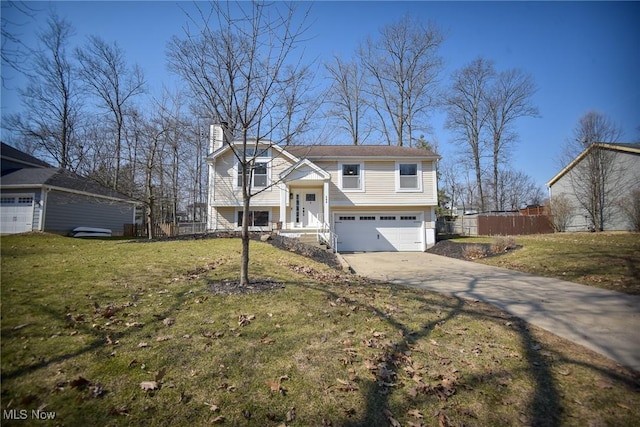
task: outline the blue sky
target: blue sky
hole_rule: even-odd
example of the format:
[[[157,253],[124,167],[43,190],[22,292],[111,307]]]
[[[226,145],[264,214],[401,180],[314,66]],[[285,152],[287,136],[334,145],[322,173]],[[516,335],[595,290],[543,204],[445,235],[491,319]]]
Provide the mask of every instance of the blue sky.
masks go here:
[[[525,172],[543,186],[559,169],[558,156],[581,115],[592,109],[603,112],[623,127],[625,142],[640,141],[640,2],[419,2],[319,2],[312,5],[310,36],[305,48],[310,58],[327,61],[335,54],[349,58],[358,43],[368,36],[376,37],[379,28],[396,20],[407,13],[435,23],[446,35],[440,51],[446,65],[441,79],[446,82],[451,72],[481,55],[494,61],[497,69],[521,68],[533,76],[539,88],[533,99],[542,117],[521,119],[517,124],[519,141],[513,153],[511,168]],[[182,35],[186,19],[182,9],[192,7],[190,2],[147,1],[143,2],[29,2],[41,11],[35,19],[17,29],[25,43],[34,46],[36,33],[43,28],[48,8],[52,6],[76,28],[73,46],[82,44],[87,35],[95,34],[109,41],[117,41],[126,52],[131,63],[136,62],[143,68],[152,91],[176,84],[176,79],[166,69],[165,46],[172,35]],[[2,71],[7,87],[2,89],[2,115],[19,110],[19,100],[15,89],[23,81],[3,65]],[[452,136],[444,127],[444,115],[435,113],[432,121],[433,133],[426,138],[437,140],[442,154],[447,157],[453,156],[455,149],[451,144]],[[3,1],[2,12],[11,18],[12,9]]]

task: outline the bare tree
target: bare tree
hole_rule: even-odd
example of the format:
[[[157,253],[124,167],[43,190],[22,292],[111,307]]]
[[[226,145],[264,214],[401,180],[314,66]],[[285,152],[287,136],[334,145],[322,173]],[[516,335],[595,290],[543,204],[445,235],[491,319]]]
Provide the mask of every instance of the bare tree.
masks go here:
[[[618,152],[607,147],[607,143],[618,141],[622,133],[621,128],[608,117],[595,111],[590,111],[581,117],[574,131],[574,138],[565,146],[565,165],[579,158],[569,175],[573,191],[578,203],[586,212],[593,228],[597,231],[603,231],[608,221],[619,212],[615,201],[620,199],[627,187],[624,181],[624,171],[621,162],[617,162]]]
[[[362,137],[363,131],[362,124],[367,112],[368,106],[365,100],[364,86],[365,82],[365,75],[362,69],[357,62],[346,62],[336,55],[333,63],[324,65],[332,78],[332,83],[328,91],[328,101],[332,106],[329,114],[338,119],[339,127],[346,131],[350,136],[353,144],[358,145],[366,140],[366,136]]]
[[[27,75],[31,75],[29,64],[29,55],[32,51],[31,48],[24,43],[20,30],[28,21],[33,19],[36,10],[30,3],[23,1],[3,1],[1,4],[1,47],[0,52],[3,66],[7,66],[20,73]],[[4,71],[1,76],[2,80],[2,85],[5,86],[6,80]]]
[[[370,78],[367,91],[373,110],[379,119],[380,130],[389,144],[413,146],[414,132],[427,130],[427,119],[435,104],[437,80],[442,67],[442,60],[438,54],[438,50],[443,40],[442,32],[432,23],[426,24],[407,15],[400,20],[381,29],[379,40],[368,39],[358,50],[358,55],[363,66]]]
[[[640,189],[633,189],[626,198],[622,199],[619,204],[620,208],[624,214],[630,226],[633,231],[640,232]]]
[[[550,203],[551,221],[553,226],[556,231],[562,232],[566,231],[574,214],[575,209],[570,199],[566,195],[562,194],[557,196],[552,197],[549,202]]]
[[[523,172],[507,169],[505,170],[500,170],[498,177],[498,186],[490,186],[494,192],[493,198],[496,202],[495,209],[500,210],[517,210],[527,205],[537,205],[542,201],[544,192],[542,188],[538,186],[532,178]]]
[[[242,250],[240,285],[249,285],[249,228],[250,204],[252,197],[274,184],[258,188],[252,187],[255,170],[265,167],[255,159],[276,144],[289,142],[304,129],[310,118],[308,106],[295,102],[291,89],[310,76],[300,57],[294,57],[304,31],[307,12],[300,18],[296,13],[295,4],[278,3],[267,5],[255,2],[234,4],[213,2],[207,10],[197,7],[197,16],[189,17],[197,29],[186,29],[184,38],[173,37],[169,47],[169,67],[183,78],[202,107],[209,111],[209,116],[227,124],[226,140],[237,160],[243,201]],[[296,118],[296,124],[283,126],[292,118]],[[239,144],[231,142],[237,136]]]
[[[483,133],[489,117],[488,111],[486,107],[486,99],[488,87],[495,74],[493,63],[480,57],[474,60],[469,64],[453,74],[453,83],[444,101],[447,114],[446,126],[457,134],[456,142],[463,146],[473,165],[479,197],[479,206],[481,210],[485,210],[485,196],[482,181],[482,158],[484,154],[482,140]]]
[[[145,81],[143,73],[137,66],[129,67],[126,62],[124,52],[116,43],[110,44],[96,36],[90,36],[84,48],[76,49],[76,55],[80,65],[80,76],[90,90],[100,101],[100,107],[106,110],[111,119],[114,130],[114,154],[115,170],[111,187],[118,190],[122,156],[122,146],[125,121],[126,108],[135,96],[144,93],[145,87]]]
[[[513,131],[514,122],[519,118],[537,116],[539,111],[532,103],[532,97],[536,90],[536,86],[532,77],[521,70],[511,69],[498,73],[486,96],[486,103],[488,115],[488,130],[491,134],[492,174],[492,184],[496,189],[499,184],[500,165],[509,159],[509,148],[517,140],[517,134]],[[498,201],[499,192],[494,190],[494,205],[496,209],[500,209]]]
[[[39,34],[40,49],[33,54],[31,67],[39,72],[29,77],[27,87],[20,91],[25,113],[8,117],[6,128],[18,132],[22,137],[36,140],[39,151],[43,151],[61,167],[76,170],[81,162],[84,154],[84,147],[77,138],[76,133],[80,125],[81,96],[77,82],[77,71],[74,67],[67,52],[67,44],[74,31],[70,23],[52,13],[48,18],[46,30]]]

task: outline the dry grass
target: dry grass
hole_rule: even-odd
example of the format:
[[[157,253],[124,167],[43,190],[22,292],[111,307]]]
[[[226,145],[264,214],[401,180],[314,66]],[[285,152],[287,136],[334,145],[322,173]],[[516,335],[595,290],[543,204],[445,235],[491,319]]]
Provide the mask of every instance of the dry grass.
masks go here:
[[[55,425],[298,425],[369,426],[404,425],[636,425],[640,414],[640,383],[638,377],[596,354],[526,324],[487,305],[388,284],[363,281],[342,274],[300,256],[252,241],[252,275],[284,282],[284,288],[255,294],[221,295],[208,292],[209,284],[237,276],[240,242],[230,239],[135,244],[115,241],[78,240],[46,235],[2,237],[2,425],[41,425],[35,420],[10,420],[11,410],[55,412]]]
[[[510,252],[502,256],[484,259],[479,262],[544,276],[553,277],[597,287],[631,294],[640,295],[640,233],[610,232],[608,233],[561,233],[525,236],[518,236],[515,242],[523,248]]]

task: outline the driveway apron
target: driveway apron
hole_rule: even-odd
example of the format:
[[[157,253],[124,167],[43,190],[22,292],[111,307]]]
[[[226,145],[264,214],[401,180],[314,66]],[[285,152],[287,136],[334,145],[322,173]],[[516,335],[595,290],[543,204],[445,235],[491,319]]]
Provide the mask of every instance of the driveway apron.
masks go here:
[[[640,372],[640,296],[629,295],[573,283],[426,253],[403,252],[342,254],[345,260],[357,274],[374,279],[421,288],[463,298],[477,300],[489,303],[528,322],[595,351],[610,358],[620,364]]]

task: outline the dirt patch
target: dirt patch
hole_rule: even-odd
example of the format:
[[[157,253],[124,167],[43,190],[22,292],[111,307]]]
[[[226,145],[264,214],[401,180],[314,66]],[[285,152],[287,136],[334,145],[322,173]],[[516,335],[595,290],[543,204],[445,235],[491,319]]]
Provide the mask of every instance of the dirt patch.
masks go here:
[[[259,279],[251,280],[249,285],[241,287],[239,279],[227,279],[221,281],[211,282],[208,284],[207,289],[214,294],[226,295],[251,294],[282,289],[284,288],[284,283],[282,282],[270,279]]]
[[[340,270],[342,267],[336,255],[330,251],[300,243],[298,239],[283,237],[275,234],[270,236],[270,238],[267,242],[280,249],[291,251],[309,258],[329,266],[335,269]]]
[[[513,250],[519,249],[522,246],[504,247],[499,247],[500,251],[496,252],[497,246],[492,243],[459,243],[448,240],[443,240],[436,243],[434,246],[427,250],[427,252],[443,256],[464,260],[470,260],[496,256],[500,255]]]
[[[443,240],[438,242],[432,247],[427,250],[427,252],[443,256],[465,260],[465,249],[467,250],[472,246],[479,246],[483,248],[485,252],[490,250],[491,244],[489,243],[480,244],[478,243],[470,244],[460,243],[456,243],[449,240]]]

